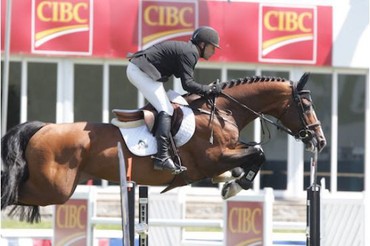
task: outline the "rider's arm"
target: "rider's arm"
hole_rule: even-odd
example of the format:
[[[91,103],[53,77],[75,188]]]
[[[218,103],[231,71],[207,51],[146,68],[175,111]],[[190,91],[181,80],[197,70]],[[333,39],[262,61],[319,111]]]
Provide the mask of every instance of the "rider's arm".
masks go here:
[[[200,94],[205,94],[205,92],[209,90],[209,86],[200,84],[195,81],[193,76],[194,72],[194,69],[198,59],[195,55],[189,55],[187,56],[185,55],[180,58],[179,63],[180,61],[180,68],[181,70],[179,76],[180,77],[183,89],[191,93]]]

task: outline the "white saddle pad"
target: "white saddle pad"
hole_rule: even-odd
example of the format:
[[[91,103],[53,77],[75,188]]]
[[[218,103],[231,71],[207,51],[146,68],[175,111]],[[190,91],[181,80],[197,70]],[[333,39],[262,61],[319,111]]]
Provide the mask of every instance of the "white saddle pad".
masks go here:
[[[155,154],[157,151],[157,143],[155,138],[149,131],[143,120],[136,121],[129,124],[120,122],[115,118],[113,118],[111,123],[119,127],[120,131],[125,142],[129,150],[134,154],[140,156],[146,156]],[[185,106],[179,106],[183,112],[183,120],[179,129],[174,138],[177,148],[181,146],[188,142],[193,135],[195,131],[195,117],[193,111],[189,108]],[[181,95],[174,91],[170,90],[167,93],[170,100],[181,105],[189,105],[186,101]]]

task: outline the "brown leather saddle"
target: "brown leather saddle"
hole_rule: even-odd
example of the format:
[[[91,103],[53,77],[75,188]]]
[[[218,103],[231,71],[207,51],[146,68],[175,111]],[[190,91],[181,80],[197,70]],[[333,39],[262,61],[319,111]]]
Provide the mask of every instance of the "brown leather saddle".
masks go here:
[[[156,126],[155,121],[158,112],[154,109],[146,107],[134,110],[116,109],[112,111],[115,115],[117,120],[124,123],[128,127],[135,127],[135,122],[139,122],[144,121],[145,124],[150,132],[154,134]],[[174,137],[179,130],[184,116],[183,112],[178,104],[172,103],[174,109],[174,113],[171,120],[171,133]]]

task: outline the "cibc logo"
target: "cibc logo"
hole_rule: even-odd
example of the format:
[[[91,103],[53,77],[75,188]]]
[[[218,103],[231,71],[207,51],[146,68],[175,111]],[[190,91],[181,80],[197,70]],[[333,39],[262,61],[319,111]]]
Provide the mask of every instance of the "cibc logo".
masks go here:
[[[67,54],[90,55],[92,51],[92,14],[93,0],[32,0],[32,53],[61,54]]]
[[[261,4],[259,14],[259,61],[266,62],[312,64],[316,63],[317,49],[317,14],[316,7],[301,7],[273,6]]]
[[[194,29],[198,27],[198,1],[196,0],[165,1],[155,0],[143,0],[140,2],[139,13],[139,48],[144,49],[154,44],[162,41],[176,38],[177,39],[185,39],[189,40],[190,36],[194,30]]]

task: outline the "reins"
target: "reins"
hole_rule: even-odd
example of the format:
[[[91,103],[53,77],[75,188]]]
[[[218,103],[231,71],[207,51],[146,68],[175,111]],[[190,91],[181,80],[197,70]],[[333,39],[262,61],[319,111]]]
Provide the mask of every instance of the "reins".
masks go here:
[[[295,137],[295,136],[291,130],[284,126],[275,122],[268,118],[262,113],[256,111],[244,104],[239,102],[238,100],[228,94],[221,92],[221,94],[228,98],[232,101],[236,103],[243,108],[244,108],[256,115],[256,116],[260,118],[261,121],[269,123],[277,127],[277,129],[281,129],[282,130],[290,135]]]
[[[295,134],[288,128],[283,125],[278,123],[279,119],[275,122],[267,117],[262,113],[256,111],[244,104],[239,101],[225,92],[221,92],[221,94],[237,104],[243,108],[244,108],[251,112],[255,115],[260,118],[263,131],[263,126],[262,122],[270,124],[274,126],[279,130],[281,130],[292,136],[296,139],[299,139],[304,142],[310,141],[314,139],[314,132],[311,128],[321,125],[319,121],[312,124],[307,124],[303,116],[305,113],[305,109],[303,108],[303,104],[301,100],[301,94],[308,94],[311,92],[307,90],[298,91],[295,85],[291,83],[293,100],[297,103],[295,104],[300,110],[302,114],[300,114],[300,119],[304,128]],[[280,117],[287,112],[287,110],[292,104],[288,104]]]
[[[299,108],[301,114],[299,115],[303,128],[295,134],[290,129],[279,123],[281,117],[287,112],[289,107],[293,105],[288,104],[281,115],[277,119],[277,121],[274,121],[265,116],[262,112],[258,112],[254,110],[248,106],[242,103],[232,96],[222,91],[221,94],[241,107],[247,110],[255,115],[259,118],[261,122],[262,130],[263,134],[265,134],[263,126],[267,123],[273,125],[279,130],[281,130],[299,140],[306,142],[313,140],[315,134],[312,128],[322,125],[319,121],[312,124],[307,124],[306,120],[304,119],[305,111],[302,101],[303,94],[310,94],[310,90],[298,90],[296,84],[291,82],[292,94],[293,100],[295,103],[294,105]],[[211,135],[209,140],[212,145],[213,142],[213,122],[216,114],[225,121],[229,122],[235,125],[235,123],[223,117],[216,112],[222,112],[222,110],[218,109],[216,105],[216,98],[208,98],[208,105],[210,105],[210,111],[199,108],[194,108],[189,105],[187,106],[195,110],[199,111],[198,112],[210,115],[210,119]],[[307,98],[310,102],[310,98]],[[268,130],[269,134],[271,132]]]

